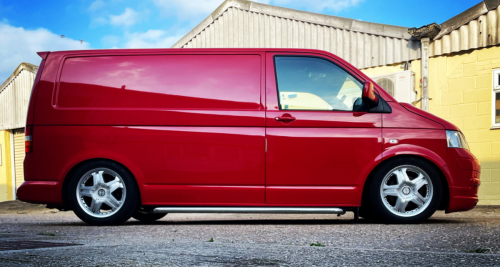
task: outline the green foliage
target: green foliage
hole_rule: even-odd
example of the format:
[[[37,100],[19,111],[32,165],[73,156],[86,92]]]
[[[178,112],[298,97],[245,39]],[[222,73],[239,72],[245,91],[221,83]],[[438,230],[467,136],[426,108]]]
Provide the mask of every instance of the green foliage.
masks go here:
[[[318,242],[316,243],[311,243],[310,246],[324,247],[326,246]]]
[[[491,249],[489,248],[484,248],[478,247],[472,250],[467,250],[464,252],[469,253],[487,253],[491,251]]]
[[[54,233],[41,233],[43,232],[36,234],[39,235],[52,236],[56,236],[55,235]]]

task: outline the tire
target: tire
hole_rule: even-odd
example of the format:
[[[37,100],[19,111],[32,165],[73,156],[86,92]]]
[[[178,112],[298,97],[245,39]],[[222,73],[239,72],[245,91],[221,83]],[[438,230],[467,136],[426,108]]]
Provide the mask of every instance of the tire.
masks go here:
[[[168,214],[164,213],[155,214],[151,213],[147,213],[143,211],[141,213],[141,209],[138,209],[132,216],[133,218],[144,223],[151,223],[160,219],[166,216]]]
[[[91,225],[116,225],[121,224],[128,220],[138,208],[139,204],[139,195],[137,186],[133,177],[125,168],[118,164],[103,160],[88,162],[76,170],[68,185],[67,198],[75,214],[83,221]]]
[[[367,205],[363,203],[359,210],[359,216],[364,219],[369,221],[373,219],[373,215],[370,211]]]
[[[439,174],[433,166],[422,159],[405,157],[396,159],[389,161],[376,170],[369,184],[367,198],[364,209],[367,218],[372,218],[379,221],[387,223],[405,224],[410,223],[419,223],[427,219],[432,216],[439,206],[442,198],[442,182]]]

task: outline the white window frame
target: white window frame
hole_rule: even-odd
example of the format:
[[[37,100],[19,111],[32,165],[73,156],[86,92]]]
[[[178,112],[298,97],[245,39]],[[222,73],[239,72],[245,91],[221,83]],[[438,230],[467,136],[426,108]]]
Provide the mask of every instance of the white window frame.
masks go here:
[[[496,94],[500,92],[500,68],[498,69],[494,69],[492,72],[492,125],[491,129],[500,129],[500,123],[496,123]]]

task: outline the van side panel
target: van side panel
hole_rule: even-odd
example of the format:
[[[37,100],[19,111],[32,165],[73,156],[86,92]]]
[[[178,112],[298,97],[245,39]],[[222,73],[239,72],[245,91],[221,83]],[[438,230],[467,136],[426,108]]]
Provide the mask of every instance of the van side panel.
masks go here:
[[[209,126],[264,126],[264,110],[260,99],[262,58],[260,55],[138,55],[129,56],[62,57],[61,61],[65,64],[57,73],[60,82],[54,85],[54,94],[50,96],[50,104],[45,106],[36,119],[36,124],[43,125],[138,125]]]
[[[61,68],[56,72],[61,82],[54,83],[46,82],[35,117],[33,152],[30,159],[30,180],[62,182],[69,170],[78,163],[88,159],[101,158],[113,160],[125,165],[135,176],[139,185],[143,202],[167,205],[187,205],[203,200],[207,203],[229,204],[242,203],[265,204],[265,111],[261,102],[262,78],[262,58],[260,54],[248,55],[171,55],[80,57],[62,57]],[[239,194],[228,194],[227,188],[238,188]],[[176,188],[169,193],[161,188]],[[158,190],[165,192],[158,195]]]

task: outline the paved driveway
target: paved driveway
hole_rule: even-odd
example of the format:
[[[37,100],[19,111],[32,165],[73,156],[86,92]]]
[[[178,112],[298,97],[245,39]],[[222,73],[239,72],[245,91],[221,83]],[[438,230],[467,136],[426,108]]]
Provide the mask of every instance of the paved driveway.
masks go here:
[[[362,220],[354,223],[351,212],[338,218],[334,215],[284,215],[220,214],[170,214],[153,225],[142,224],[132,219],[122,226],[108,227],[95,227],[84,224],[73,213],[41,209],[39,205],[29,205],[18,202],[2,202],[0,206],[0,266],[25,266],[122,266],[126,265],[155,266],[334,266],[338,265],[401,266],[500,266],[500,207],[481,207],[469,212],[446,215],[439,211],[427,223],[416,225],[398,225],[370,224]]]

